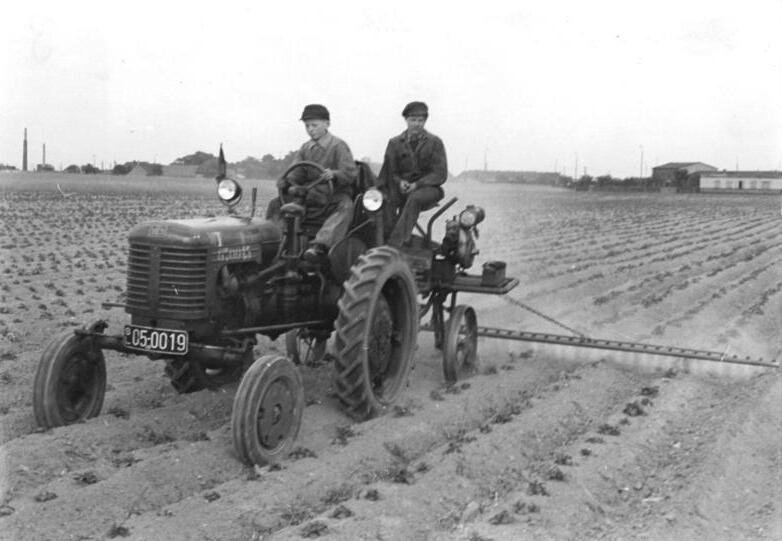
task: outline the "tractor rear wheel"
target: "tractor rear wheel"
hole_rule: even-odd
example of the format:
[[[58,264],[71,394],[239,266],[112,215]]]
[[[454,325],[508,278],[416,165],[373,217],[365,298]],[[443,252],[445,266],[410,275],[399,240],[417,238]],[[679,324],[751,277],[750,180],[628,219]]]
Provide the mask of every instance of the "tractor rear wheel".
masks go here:
[[[80,336],[71,331],[67,331],[54,339],[43,352],[34,378],[33,403],[35,418],[38,425],[45,428],[49,428],[72,424],[97,416],[102,408],[106,386],[106,369],[103,351],[93,347],[92,340],[88,337]]]
[[[261,465],[278,462],[286,457],[292,449],[299,431],[304,407],[304,396],[302,378],[294,364],[284,356],[269,355],[258,358],[246,372],[241,381],[234,399],[231,419],[233,444],[238,457],[245,463],[253,465]]]
[[[478,334],[476,314],[472,307],[464,305],[457,305],[452,311],[446,326],[443,347],[443,369],[445,380],[449,384],[454,383],[463,375],[475,369],[475,364],[477,356],[477,340]]]
[[[350,277],[344,282],[344,292],[338,303],[339,313],[335,326],[336,331],[335,388],[339,399],[349,415],[359,421],[377,414],[394,403],[406,384],[413,363],[418,327],[417,289],[411,270],[397,250],[386,245],[369,250],[352,267]]]

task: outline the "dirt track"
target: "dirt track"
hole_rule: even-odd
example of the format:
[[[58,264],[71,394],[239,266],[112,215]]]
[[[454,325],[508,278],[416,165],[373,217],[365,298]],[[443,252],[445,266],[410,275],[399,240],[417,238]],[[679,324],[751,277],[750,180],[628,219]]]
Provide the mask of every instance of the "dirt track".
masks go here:
[[[34,189],[0,179],[5,226],[0,239],[3,269],[0,330],[0,539],[296,539],[321,536],[326,539],[782,539],[782,382],[778,371],[712,369],[719,374],[685,373],[683,364],[668,363],[659,370],[636,368],[604,353],[481,339],[479,373],[451,388],[444,388],[439,355],[427,333],[421,333],[415,370],[400,405],[383,417],[355,425],[341,413],[329,389],[330,365],[303,369],[307,405],[297,450],[279,469],[244,467],[232,455],[229,426],[234,387],[177,396],[164,377],[160,363],[107,352],[109,387],[103,414],[87,423],[40,432],[34,426],[31,403],[32,379],[40,352],[52,335],[107,315],[99,306],[124,290],[125,231],[138,220],[221,212],[207,187],[189,196],[160,193],[90,193],[77,182],[60,184],[67,197],[45,181]],[[510,294],[592,336],[703,348],[766,358],[781,358],[778,334],[782,312],[782,289],[779,202],[775,197],[640,195],[599,195],[482,185],[454,185],[449,192],[487,208],[478,262],[500,258],[523,283]],[[477,310],[480,325],[558,332],[562,331],[493,297],[464,297]],[[262,340],[257,355],[281,352],[285,345]],[[125,320],[121,311],[108,312],[111,330]],[[644,365],[649,359],[615,358]]]

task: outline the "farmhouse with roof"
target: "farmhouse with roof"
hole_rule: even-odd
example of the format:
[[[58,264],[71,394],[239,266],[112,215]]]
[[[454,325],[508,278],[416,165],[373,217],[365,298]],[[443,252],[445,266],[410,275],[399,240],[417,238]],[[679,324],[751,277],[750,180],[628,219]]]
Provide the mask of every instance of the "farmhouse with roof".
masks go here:
[[[704,192],[735,192],[758,193],[782,193],[782,172],[778,171],[721,171],[719,172],[699,172],[688,177],[688,183],[697,187],[697,191]]]
[[[677,180],[681,180],[694,173],[703,172],[715,172],[719,170],[715,167],[701,162],[671,162],[658,166],[652,168],[652,177],[656,184],[663,187],[677,186]]]

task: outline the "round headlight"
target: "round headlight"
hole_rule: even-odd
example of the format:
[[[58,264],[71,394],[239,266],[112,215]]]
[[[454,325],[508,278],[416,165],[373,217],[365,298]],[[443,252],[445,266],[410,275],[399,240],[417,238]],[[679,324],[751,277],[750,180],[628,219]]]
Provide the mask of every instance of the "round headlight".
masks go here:
[[[383,194],[379,190],[375,189],[369,189],[363,194],[362,198],[362,202],[364,207],[367,211],[374,212],[380,209],[382,205],[383,201]]]
[[[241,188],[235,180],[231,179],[223,179],[218,184],[217,190],[218,196],[225,204],[232,205],[238,203],[241,197]]]

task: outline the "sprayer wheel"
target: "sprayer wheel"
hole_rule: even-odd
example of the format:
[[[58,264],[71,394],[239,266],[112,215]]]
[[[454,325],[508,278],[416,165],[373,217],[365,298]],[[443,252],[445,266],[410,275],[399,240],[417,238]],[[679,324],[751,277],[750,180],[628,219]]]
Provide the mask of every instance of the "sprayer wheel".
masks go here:
[[[446,383],[454,383],[461,377],[474,371],[477,357],[477,340],[478,334],[476,314],[472,307],[464,305],[457,305],[452,311],[446,327],[443,348],[443,370]]]

